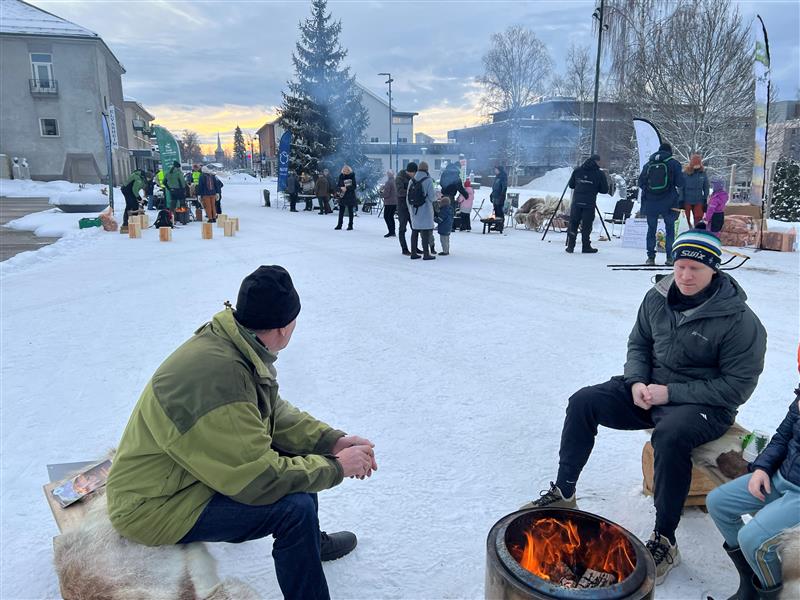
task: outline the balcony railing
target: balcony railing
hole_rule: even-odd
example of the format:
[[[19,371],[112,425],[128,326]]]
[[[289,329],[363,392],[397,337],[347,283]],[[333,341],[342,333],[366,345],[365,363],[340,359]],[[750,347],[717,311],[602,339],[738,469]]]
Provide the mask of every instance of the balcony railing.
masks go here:
[[[58,88],[57,81],[53,79],[29,79],[30,92],[34,95],[43,95],[50,96],[58,94]]]

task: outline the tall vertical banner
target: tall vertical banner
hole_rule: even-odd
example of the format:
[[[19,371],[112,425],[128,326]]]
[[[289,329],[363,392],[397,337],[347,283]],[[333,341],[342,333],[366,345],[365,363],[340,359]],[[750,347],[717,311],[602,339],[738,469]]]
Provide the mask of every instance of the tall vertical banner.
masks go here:
[[[755,142],[750,194],[750,203],[755,204],[762,204],[764,192],[768,113],[770,56],[766,29],[760,15],[757,16],[762,27],[756,33],[754,61],[755,95]]]
[[[650,121],[640,118],[633,118],[633,124],[638,148],[640,167],[640,173],[649,159],[649,157],[657,151],[661,143],[661,137],[656,127]]]
[[[287,131],[283,133],[280,139],[278,153],[278,192],[284,191],[286,187],[288,175],[291,140],[291,133]]]
[[[103,134],[108,176],[108,189],[109,205],[113,213],[114,205],[113,194],[114,182],[112,148],[112,139],[108,116],[104,111],[101,115],[101,122]]]
[[[156,137],[162,168],[165,172],[169,169],[174,161],[181,162],[180,149],[176,139],[168,130],[160,126],[152,126]]]

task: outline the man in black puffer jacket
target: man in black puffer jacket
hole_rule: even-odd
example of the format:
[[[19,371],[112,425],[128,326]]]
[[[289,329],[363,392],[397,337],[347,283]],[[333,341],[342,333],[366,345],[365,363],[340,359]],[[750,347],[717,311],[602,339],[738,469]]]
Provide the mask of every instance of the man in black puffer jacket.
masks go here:
[[[654,499],[656,514],[654,533],[646,545],[656,564],[656,584],[660,584],[669,571],[680,562],[675,534],[692,479],[692,449],[722,436],[734,422],[738,407],[750,398],[763,368],[767,334],[760,321],[746,303],[747,295],[733,278],[718,269],[721,256],[720,241],[705,231],[687,231],[677,238],[673,249],[674,274],[662,279],[646,294],[629,337],[624,376],[613,377],[610,381],[581,389],[570,397],[562,433],[556,482],[528,507],[576,507],[575,488],[580,474],[589,459],[599,426],[621,430],[654,429],[651,439],[654,450]]]
[[[590,240],[595,213],[597,194],[607,194],[609,190],[607,178],[599,166],[600,157],[595,153],[579,167],[574,170],[568,183],[568,187],[573,190],[566,250],[569,254],[574,252],[576,242],[578,225],[580,224],[582,237],[582,253],[596,253],[598,249],[591,247]]]
[[[740,576],[739,589],[735,598],[750,599],[778,598],[782,588],[782,570],[776,538],[784,531],[800,526],[800,388],[797,388],[786,416],[769,443],[750,466],[751,475],[744,475],[713,490],[707,497],[707,509],[725,540],[723,546],[734,564]],[[745,514],[755,515],[745,526],[741,517]]]

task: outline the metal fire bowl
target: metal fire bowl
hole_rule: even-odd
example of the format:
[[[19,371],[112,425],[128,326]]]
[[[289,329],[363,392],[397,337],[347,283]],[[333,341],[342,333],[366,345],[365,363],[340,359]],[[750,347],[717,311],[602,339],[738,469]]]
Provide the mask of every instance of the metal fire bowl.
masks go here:
[[[519,600],[538,599],[576,600],[612,600],[623,599],[640,600],[653,598],[656,568],[652,557],[640,540],[621,526],[597,515],[576,509],[556,508],[538,508],[518,511],[503,517],[492,527],[487,538],[487,558],[485,592],[485,599]],[[583,590],[568,589],[540,578],[522,567],[510,553],[507,544],[507,532],[510,527],[524,530],[534,519],[541,517],[563,518],[574,517],[579,521],[586,520],[602,521],[618,529],[629,541],[634,548],[636,563],[634,570],[624,581],[606,587]]]

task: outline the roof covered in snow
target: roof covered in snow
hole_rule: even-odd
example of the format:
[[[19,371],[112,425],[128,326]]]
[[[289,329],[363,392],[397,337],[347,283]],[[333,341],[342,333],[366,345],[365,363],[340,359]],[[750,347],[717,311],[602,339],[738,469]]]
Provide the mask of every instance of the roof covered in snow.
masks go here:
[[[36,7],[20,0],[0,0],[0,33],[38,35],[88,37],[99,38],[98,34],[92,31]]]

